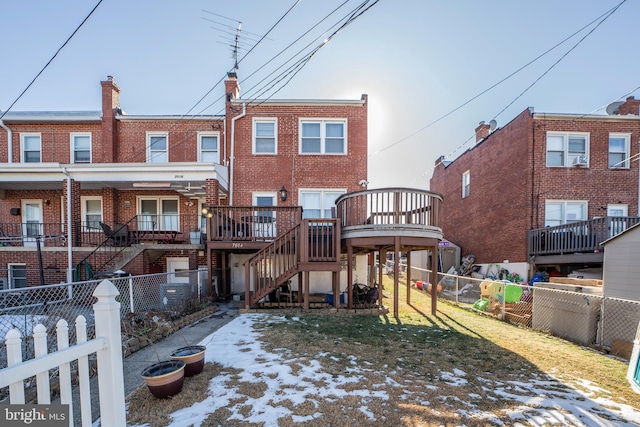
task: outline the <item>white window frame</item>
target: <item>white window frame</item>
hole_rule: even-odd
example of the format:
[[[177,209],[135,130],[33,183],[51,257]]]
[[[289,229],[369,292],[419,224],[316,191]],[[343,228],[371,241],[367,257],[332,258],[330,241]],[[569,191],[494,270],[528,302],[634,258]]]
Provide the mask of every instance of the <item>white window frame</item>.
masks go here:
[[[70,163],[80,163],[84,164],[92,162],[92,134],[89,132],[75,132],[70,134]],[[88,161],[84,162],[76,162],[76,151],[86,151],[84,150],[76,150],[75,143],[77,137],[89,137],[89,148],[88,146],[89,157]]]
[[[277,118],[253,118],[252,123],[252,153],[255,155],[276,155],[278,151],[278,122]],[[274,146],[272,152],[258,151],[257,148],[257,123],[268,123],[273,125],[273,132]]]
[[[181,224],[180,223],[181,208],[180,203],[180,198],[173,196],[142,196],[136,196],[136,215],[139,221],[138,226],[138,230],[152,230],[148,227],[151,220],[156,224],[152,227],[156,230],[173,230],[180,231]],[[142,212],[142,200],[147,201],[156,201],[156,213],[154,214],[155,218],[146,219],[144,214]],[[176,201],[177,213],[165,214],[163,208],[163,201]]]
[[[574,222],[583,221],[588,219],[588,200],[556,200],[550,199],[545,201],[545,219],[544,217],[545,226],[552,226],[548,225],[547,210],[547,205],[562,205],[562,217],[560,220],[560,224],[553,224],[556,225],[562,225],[569,224]],[[567,217],[567,205],[579,205],[583,207],[584,217],[579,219],[571,219]]]
[[[198,132],[197,136],[198,140],[198,162],[204,162],[203,157],[203,153],[215,153],[215,158],[214,163],[220,163],[220,132]],[[208,149],[204,149],[202,145],[202,141],[203,137],[215,137],[217,140],[217,150]]]
[[[343,156],[348,154],[348,122],[346,118],[305,118],[299,118],[298,129],[299,127],[299,155],[330,155]],[[303,124],[320,124],[320,152],[307,152],[303,151]],[[326,146],[327,137],[326,135],[326,124],[343,124],[343,152],[326,152]]]
[[[39,162],[28,162],[31,163],[42,163],[42,137],[41,133],[20,133],[20,159],[21,163],[26,163],[25,148],[25,137],[38,137],[39,141],[39,147],[38,151],[39,155]]]
[[[333,193],[337,194],[336,199],[340,196],[347,193],[347,188],[302,188],[298,190],[298,197],[299,205],[303,206],[303,218],[311,218],[306,216],[304,206],[302,205],[303,201],[303,194],[319,194],[320,198],[320,211],[321,215],[320,218],[331,218],[326,216],[325,217],[325,212],[330,211],[332,207],[335,207],[335,203],[331,206],[325,206],[325,196],[329,193]],[[312,218],[316,218],[315,216]]]
[[[86,215],[88,214],[87,205],[87,201],[93,201],[97,200],[100,201],[100,217],[99,222],[103,222],[104,218],[104,204],[102,196],[81,196],[81,222],[85,231],[94,232],[102,232],[102,229],[98,226],[97,228],[93,228],[89,227],[88,221],[86,219]]]
[[[29,287],[27,281],[28,279],[26,269],[26,263],[8,263],[8,289],[21,289]],[[25,275],[24,278],[25,282],[24,286],[16,287],[15,282],[16,278],[14,276],[14,267],[18,267],[16,266],[24,267],[25,271]],[[22,277],[19,278],[22,279]]]
[[[462,198],[466,198],[469,197],[470,193],[470,171],[468,170],[462,174]]]
[[[574,166],[574,159],[579,156],[586,156],[587,160],[587,168],[588,166],[590,139],[590,132],[566,132],[548,131],[547,135],[545,151],[546,159],[546,167],[560,167],[569,168]],[[562,151],[563,161],[561,165],[555,165],[549,164],[549,152],[559,152],[559,150],[549,150],[549,137],[560,137],[563,139],[562,146]],[[585,145],[583,154],[573,154],[569,149],[569,139],[572,137],[579,137],[585,139]]]
[[[619,162],[614,165],[611,164],[611,161],[608,157],[608,167],[611,169],[629,169],[630,167],[629,156],[630,158],[630,147],[631,133],[609,133],[608,150],[609,157],[612,153],[610,143],[611,138],[619,138],[625,140],[625,146],[623,152],[613,152],[616,154],[622,154],[623,158],[622,162]]]
[[[147,163],[169,163],[169,132],[154,132],[146,131],[146,143]],[[166,146],[165,150],[152,150],[151,143],[151,139],[154,137],[165,137]],[[158,161],[153,159],[159,155],[155,153],[164,153],[164,157],[166,157],[166,161]]]

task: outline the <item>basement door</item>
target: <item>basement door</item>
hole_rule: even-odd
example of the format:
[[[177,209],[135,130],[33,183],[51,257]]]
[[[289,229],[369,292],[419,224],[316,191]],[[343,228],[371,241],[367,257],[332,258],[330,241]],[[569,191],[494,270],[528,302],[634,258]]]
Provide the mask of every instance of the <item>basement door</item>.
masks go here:
[[[170,283],[189,283],[189,261],[188,257],[176,257],[174,258],[167,258],[167,271],[170,275]]]

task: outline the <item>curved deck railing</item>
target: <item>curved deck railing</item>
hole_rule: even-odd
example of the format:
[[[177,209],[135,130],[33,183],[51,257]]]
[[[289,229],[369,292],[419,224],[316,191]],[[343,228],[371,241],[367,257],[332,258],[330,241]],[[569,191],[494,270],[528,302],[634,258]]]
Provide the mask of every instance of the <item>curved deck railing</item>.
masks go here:
[[[441,220],[440,215],[443,198],[440,194],[418,189],[404,188],[382,188],[355,192],[342,195],[336,201],[337,217],[341,219],[342,225],[342,238],[365,237],[388,235],[406,234],[421,237],[442,238]]]

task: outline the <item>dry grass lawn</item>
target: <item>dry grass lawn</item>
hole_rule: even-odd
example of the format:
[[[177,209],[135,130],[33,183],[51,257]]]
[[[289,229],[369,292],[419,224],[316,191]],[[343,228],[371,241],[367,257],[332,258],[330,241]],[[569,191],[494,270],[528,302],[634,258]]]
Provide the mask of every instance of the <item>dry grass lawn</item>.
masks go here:
[[[314,416],[313,421],[294,422],[292,415],[277,419],[280,426],[360,426],[364,425],[445,426],[483,426],[492,424],[485,418],[473,414],[490,412],[508,426],[512,421],[507,412],[521,410],[521,403],[512,397],[532,391],[519,389],[518,383],[538,384],[541,394],[561,396],[565,388],[583,389],[590,398],[604,397],[640,409],[640,396],[632,392],[625,376],[628,366],[626,362],[554,337],[516,326],[440,301],[436,317],[430,314],[430,298],[422,292],[412,288],[411,305],[406,304],[406,286],[400,285],[399,317],[386,316],[298,313],[284,315],[292,321],[257,324],[264,349],[270,353],[281,354],[295,376],[313,361],[321,364],[323,372],[342,378],[356,375],[364,380],[342,386],[347,392],[344,397],[314,395],[302,404],[278,401],[278,406],[285,406],[296,417]],[[154,399],[144,387],[138,390],[129,397],[128,424],[169,425],[171,412],[205,399],[209,379],[224,373],[238,378],[232,385],[240,397],[232,403],[243,413],[250,413],[252,400],[273,392],[252,382],[241,382],[238,371],[215,364],[207,364],[202,374],[186,379],[183,391],[170,400]],[[231,426],[254,425],[238,420],[230,420],[229,405],[210,414],[203,426]],[[385,283],[385,305],[391,307],[392,282]],[[380,384],[385,384],[386,400],[375,396]],[[462,387],[450,373],[462,373],[466,382]],[[300,378],[306,382],[318,381],[318,389],[322,388],[321,379]],[[369,390],[373,393],[367,397],[358,391]],[[278,399],[277,392],[271,398]]]

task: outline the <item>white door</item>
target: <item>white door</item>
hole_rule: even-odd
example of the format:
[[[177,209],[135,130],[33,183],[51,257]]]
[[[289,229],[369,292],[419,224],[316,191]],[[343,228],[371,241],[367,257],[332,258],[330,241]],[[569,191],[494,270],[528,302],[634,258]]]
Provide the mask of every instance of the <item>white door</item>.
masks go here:
[[[628,217],[628,205],[624,204],[609,204],[607,207],[607,217]],[[609,237],[612,237],[624,231],[627,227],[626,220],[619,218],[613,218],[611,221],[611,226],[610,233]]]
[[[177,257],[173,258],[167,258],[167,273],[171,274],[169,277],[169,282],[174,283],[189,283],[189,259],[186,257]]]
[[[40,238],[43,233],[43,215],[42,200],[22,200],[22,227],[23,243],[25,247],[36,247],[36,238]]]
[[[255,210],[252,220],[253,220],[253,235],[257,237],[270,239],[276,237],[276,212],[268,209]],[[253,199],[253,206],[265,207],[274,206],[276,201],[276,193],[272,194],[254,194]]]

